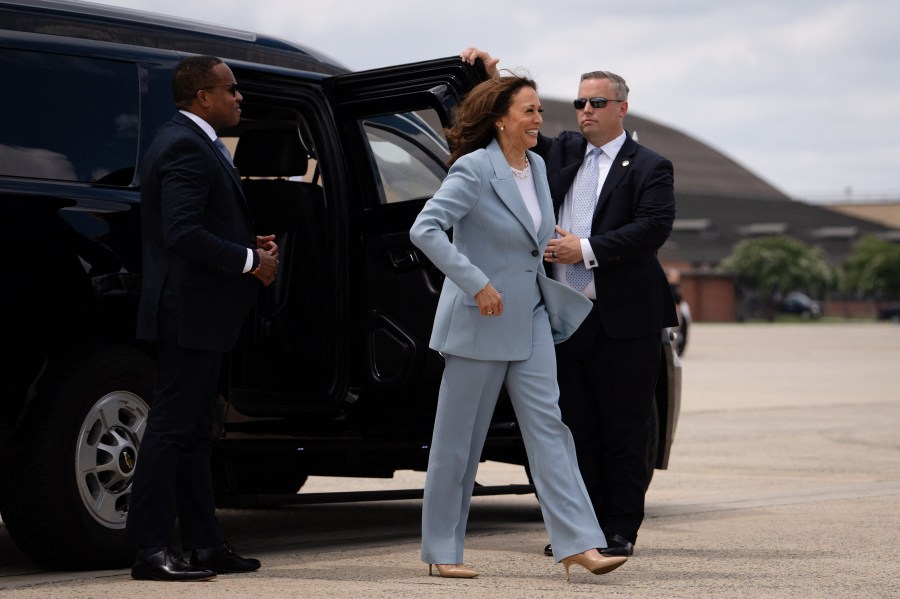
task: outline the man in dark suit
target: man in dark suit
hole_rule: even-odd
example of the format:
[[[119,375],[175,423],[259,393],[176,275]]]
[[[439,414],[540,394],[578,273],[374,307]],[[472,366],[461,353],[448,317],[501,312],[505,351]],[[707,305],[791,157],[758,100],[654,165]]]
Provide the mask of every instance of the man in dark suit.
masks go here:
[[[143,281],[137,328],[138,339],[156,342],[157,371],[152,404],[137,461],[126,528],[129,541],[138,549],[131,576],[139,580],[207,580],[218,573],[251,571],[259,568],[259,560],[241,558],[222,538],[216,520],[210,458],[214,409],[222,355],[234,346],[261,282],[266,286],[274,280],[279,254],[272,236],[257,236],[229,153],[215,131],[239,124],[241,96],[230,68],[215,56],[194,56],[180,62],[173,75],[173,93],[179,112],[162,127],[143,159],[141,174]],[[172,547],[171,532],[177,514],[183,549],[192,551],[189,564]]]
[[[670,161],[637,143],[624,132],[623,121],[628,109],[628,88],[622,76],[599,70],[582,76],[575,105],[580,132],[565,132],[554,138],[541,137],[535,150],[544,157],[558,221],[558,238],[550,241],[544,254],[555,279],[579,290],[594,302],[594,309],[573,336],[556,347],[561,415],[573,434],[581,473],[609,546],[600,552],[606,555],[631,555],[644,514],[644,497],[650,474],[647,453],[650,411],[659,372],[662,328],[678,324],[672,294],[656,253],[670,235],[675,215],[673,168]],[[481,57],[490,74],[496,72],[497,59],[472,47],[461,54],[470,63]]]

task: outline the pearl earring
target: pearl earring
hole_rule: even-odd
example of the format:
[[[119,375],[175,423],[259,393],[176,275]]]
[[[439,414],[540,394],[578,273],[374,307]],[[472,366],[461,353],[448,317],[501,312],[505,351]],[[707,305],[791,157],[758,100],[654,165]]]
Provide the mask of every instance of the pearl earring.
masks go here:
[[[505,126],[502,125],[499,127],[500,131],[504,131],[505,130]]]

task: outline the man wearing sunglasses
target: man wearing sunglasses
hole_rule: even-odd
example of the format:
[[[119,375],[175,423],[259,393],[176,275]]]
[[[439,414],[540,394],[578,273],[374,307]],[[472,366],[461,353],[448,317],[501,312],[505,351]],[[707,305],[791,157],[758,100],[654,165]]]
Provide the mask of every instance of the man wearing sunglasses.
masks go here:
[[[228,151],[216,132],[239,124],[242,98],[230,68],[217,57],[195,56],[178,63],[171,82],[178,112],[162,127],[141,162],[141,198],[143,278],[138,317],[137,338],[155,343],[157,368],[153,399],[136,465],[126,527],[128,540],[138,549],[131,577],[143,580],[185,581],[213,579],[218,573],[245,572],[260,568],[258,560],[241,558],[222,538],[216,521],[211,466],[212,429],[222,354],[233,348],[261,283],[268,286],[275,278],[279,252],[272,236],[255,236],[253,223]],[[171,535],[177,512],[183,549],[192,551],[189,563],[171,548]]]
[[[627,135],[622,123],[628,109],[628,88],[623,78],[611,72],[599,71],[583,74],[573,103],[580,132],[564,132],[555,138],[541,136],[535,150],[545,159],[550,187],[558,220],[557,237],[549,242],[544,257],[556,279],[584,293],[595,305],[591,313],[570,339],[556,347],[561,415],[573,434],[581,473],[609,546],[600,550],[605,555],[631,555],[644,514],[644,498],[652,465],[648,466],[649,415],[659,372],[662,328],[677,325],[671,289],[656,254],[670,234],[675,215],[673,167],[669,160],[642,146]],[[490,75],[496,74],[498,60],[475,48],[468,48],[460,57],[471,65],[480,57]]]

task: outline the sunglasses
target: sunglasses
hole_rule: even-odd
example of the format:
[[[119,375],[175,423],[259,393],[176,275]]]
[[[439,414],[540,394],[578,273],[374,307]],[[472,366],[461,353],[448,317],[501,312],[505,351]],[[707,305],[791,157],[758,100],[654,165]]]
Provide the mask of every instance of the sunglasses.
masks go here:
[[[602,97],[593,97],[588,99],[580,98],[574,100],[573,105],[576,110],[583,110],[588,102],[589,102],[592,107],[596,109],[600,109],[605,108],[608,102],[623,102],[623,100],[612,100]]]
[[[234,97],[238,91],[238,83],[228,83],[230,84],[213,85],[201,87],[198,91],[203,90],[208,90],[218,88],[228,88],[228,92]]]

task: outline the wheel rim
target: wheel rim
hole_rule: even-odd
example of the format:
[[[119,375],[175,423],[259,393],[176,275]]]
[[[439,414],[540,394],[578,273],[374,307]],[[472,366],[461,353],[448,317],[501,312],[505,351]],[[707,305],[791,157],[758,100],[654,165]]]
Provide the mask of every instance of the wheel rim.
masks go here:
[[[121,529],[125,526],[135,462],[146,425],[149,405],[138,395],[125,391],[115,391],[100,398],[86,415],[79,432],[75,458],[76,479],[79,492],[87,512],[99,523],[108,528]]]

